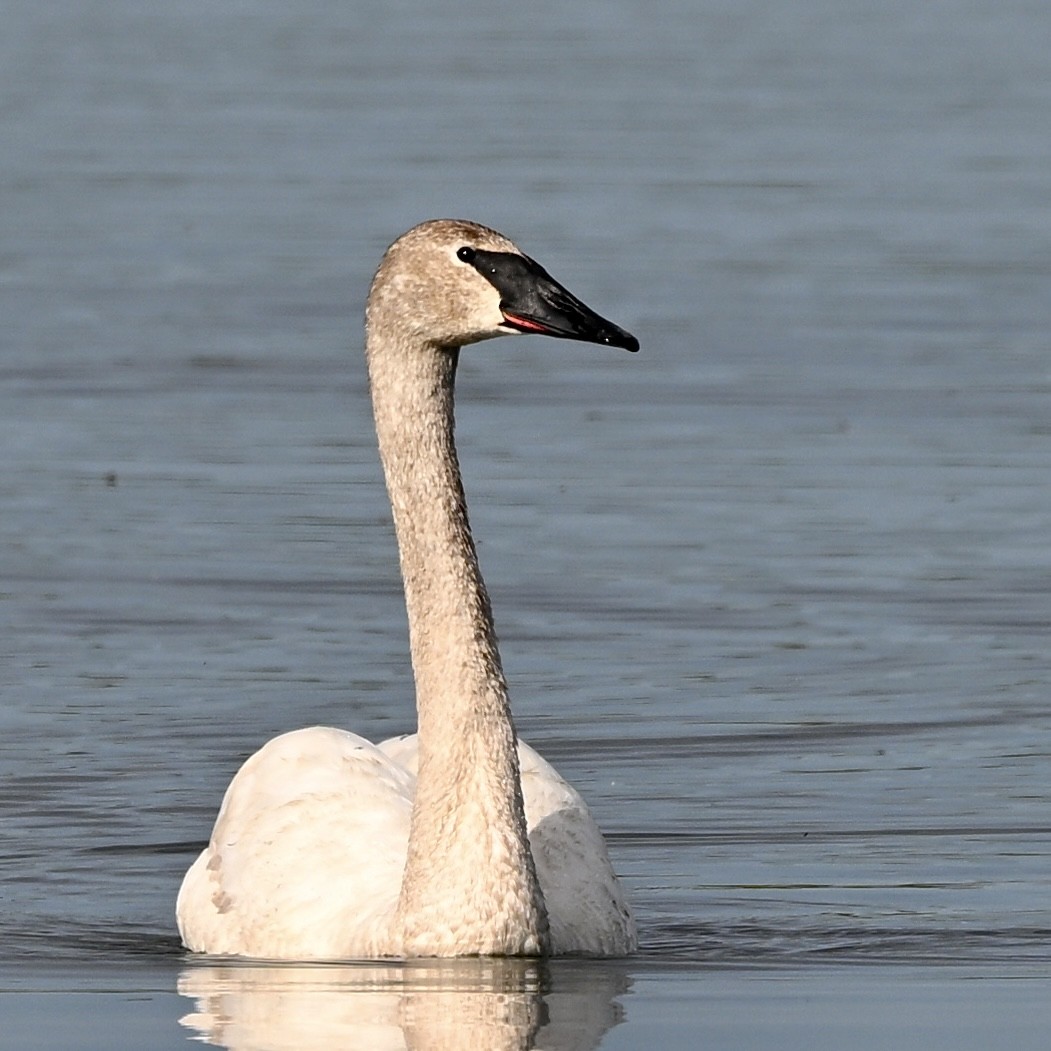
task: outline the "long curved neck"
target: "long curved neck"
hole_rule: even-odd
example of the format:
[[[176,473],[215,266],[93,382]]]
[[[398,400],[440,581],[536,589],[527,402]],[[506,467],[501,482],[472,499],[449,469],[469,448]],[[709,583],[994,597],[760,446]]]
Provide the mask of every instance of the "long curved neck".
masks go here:
[[[514,728],[488,599],[472,540],[454,440],[454,386],[458,352],[386,337],[380,343],[370,330],[367,342],[370,381],[380,452],[392,508],[404,583],[419,723],[419,766],[407,860],[396,921],[404,941],[404,951],[410,955],[535,954],[548,950],[547,918],[527,839]]]

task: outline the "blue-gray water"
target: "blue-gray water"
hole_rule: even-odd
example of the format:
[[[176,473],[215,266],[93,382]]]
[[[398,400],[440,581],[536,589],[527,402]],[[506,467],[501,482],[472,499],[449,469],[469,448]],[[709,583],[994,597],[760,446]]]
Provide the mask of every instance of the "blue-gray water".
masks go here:
[[[0,997],[5,1041],[24,1048],[179,1046],[197,1033],[229,1047],[927,1047],[1044,1046],[1051,1010],[1051,10],[1026,0],[537,3],[58,2],[6,8],[0,43]],[[503,340],[466,351],[459,388],[460,455],[521,732],[586,794],[638,913],[643,950],[629,962],[296,968],[210,966],[180,954],[172,914],[175,892],[239,761],[276,732],[321,721],[380,738],[414,726],[403,609],[360,359],[360,316],[368,280],[385,244],[416,220],[458,214],[501,228],[588,302],[640,336],[639,356],[541,339]]]

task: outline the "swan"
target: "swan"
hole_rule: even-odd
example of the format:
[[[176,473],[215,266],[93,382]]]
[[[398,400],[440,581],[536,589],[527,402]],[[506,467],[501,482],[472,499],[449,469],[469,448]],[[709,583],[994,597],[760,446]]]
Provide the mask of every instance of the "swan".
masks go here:
[[[386,250],[366,299],[365,350],[377,437],[392,510],[404,586],[418,715],[418,733],[375,744],[344,730],[318,726],[275,737],[245,761],[226,791],[209,843],[186,873],[175,908],[182,943],[193,952],[278,960],[321,961],[398,957],[624,955],[636,948],[636,927],[596,825],[580,795],[529,746],[517,740],[489,602],[473,543],[454,441],[454,381],[461,346],[513,333],[535,333],[638,350],[636,337],[594,313],[509,240],[487,227],[462,220],[430,220],[407,231]]]

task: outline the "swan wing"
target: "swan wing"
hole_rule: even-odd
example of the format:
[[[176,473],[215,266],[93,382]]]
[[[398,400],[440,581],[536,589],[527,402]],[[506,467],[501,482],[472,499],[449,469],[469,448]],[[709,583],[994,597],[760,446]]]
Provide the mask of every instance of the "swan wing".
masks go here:
[[[183,941],[193,951],[274,959],[343,959],[396,953],[390,929],[404,868],[415,776],[366,739],[342,730],[315,727],[287,733],[270,741],[244,763],[229,786],[208,845],[186,875],[176,908]]]
[[[605,841],[583,798],[559,773],[530,746],[519,741],[519,757],[529,839],[536,870],[548,910],[553,955],[578,954],[602,956],[623,955],[632,952],[638,946],[635,923],[609,859]]]

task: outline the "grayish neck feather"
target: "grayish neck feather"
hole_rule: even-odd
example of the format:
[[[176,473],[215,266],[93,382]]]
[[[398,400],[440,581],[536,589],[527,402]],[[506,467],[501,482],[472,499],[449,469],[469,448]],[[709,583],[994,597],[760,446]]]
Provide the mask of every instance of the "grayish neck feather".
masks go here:
[[[405,873],[395,922],[407,954],[439,954],[448,941],[457,941],[460,953],[501,954],[545,953],[549,947],[548,920],[527,838],[514,727],[490,607],[470,530],[454,439],[454,386],[459,349],[426,345],[398,326],[395,318],[368,317],[366,348],[380,453],[393,512],[406,598],[419,725],[419,768]]]

